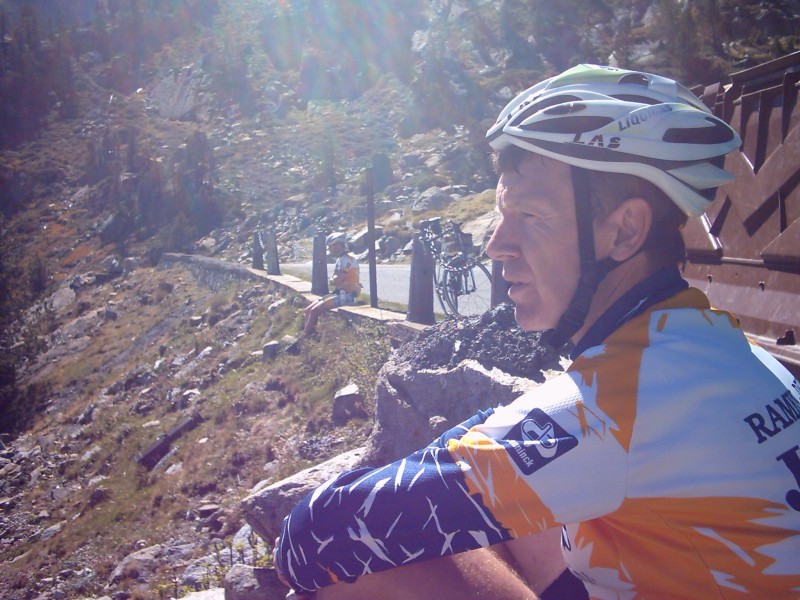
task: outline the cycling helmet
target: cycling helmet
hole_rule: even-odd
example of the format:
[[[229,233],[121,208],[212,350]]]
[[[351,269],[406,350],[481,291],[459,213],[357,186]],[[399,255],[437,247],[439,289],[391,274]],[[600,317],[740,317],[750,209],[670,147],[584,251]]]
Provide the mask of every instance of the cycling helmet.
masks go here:
[[[335,232],[328,235],[326,239],[326,245],[329,246],[335,243],[339,243],[345,246],[347,240],[345,232]]]
[[[710,191],[733,177],[715,164],[742,143],[739,136],[723,121],[712,115],[705,105],[685,87],[668,78],[645,73],[594,65],[579,65],[529,88],[518,95],[504,108],[486,135],[490,145],[498,151],[511,145],[570,164],[576,209],[581,272],[576,292],[556,327],[544,336],[543,341],[558,349],[582,327],[597,287],[608,272],[619,264],[609,258],[598,261],[594,253],[593,221],[589,187],[584,169],[635,175],[656,185],[688,216],[699,216],[710,203]]]
[[[505,107],[487,134],[490,145],[496,150],[512,145],[585,169],[636,175],[656,185],[689,216],[699,216],[711,202],[702,191],[717,187],[733,177],[714,163],[742,143],[735,131],[708,111],[704,104],[686,88],[673,80],[651,74],[593,65],[579,65],[559,75],[546,80],[522,92]]]

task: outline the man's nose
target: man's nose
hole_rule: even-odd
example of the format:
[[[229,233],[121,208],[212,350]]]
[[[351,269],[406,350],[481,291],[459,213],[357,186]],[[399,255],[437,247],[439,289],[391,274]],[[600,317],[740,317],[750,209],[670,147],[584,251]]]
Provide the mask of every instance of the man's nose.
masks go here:
[[[513,225],[509,219],[502,216],[492,235],[487,245],[486,251],[488,256],[494,260],[502,261],[517,256],[516,243],[514,239]]]

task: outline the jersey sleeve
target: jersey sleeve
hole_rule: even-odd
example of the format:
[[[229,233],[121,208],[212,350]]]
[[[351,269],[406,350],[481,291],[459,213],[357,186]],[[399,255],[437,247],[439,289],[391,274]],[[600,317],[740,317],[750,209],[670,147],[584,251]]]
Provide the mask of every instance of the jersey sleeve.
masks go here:
[[[582,423],[589,431],[599,425],[575,407],[581,396],[571,379],[564,374],[502,408],[479,413],[423,449],[383,468],[350,472],[328,482],[307,496],[284,521],[284,529],[276,554],[277,567],[301,590],[312,591],[338,581],[352,582],[360,576],[399,566],[491,545],[559,525],[567,517],[605,510],[616,501],[615,494],[606,494],[604,502],[596,503],[591,493],[599,488],[605,475],[625,472],[620,455],[612,465],[608,453],[598,452],[603,440],[593,435],[581,436]],[[588,466],[580,462],[594,454],[599,454]],[[581,442],[591,440],[585,449]]]
[[[283,530],[275,555],[277,567],[299,590],[312,591],[338,581],[352,582],[363,575],[414,562],[488,545],[509,539],[508,533],[486,511],[481,502],[469,496],[461,469],[447,449],[448,442],[466,434],[476,424],[483,422],[493,411],[480,411],[467,421],[447,432],[424,449],[382,468],[358,470],[346,473],[326,483],[304,498],[284,521]]]

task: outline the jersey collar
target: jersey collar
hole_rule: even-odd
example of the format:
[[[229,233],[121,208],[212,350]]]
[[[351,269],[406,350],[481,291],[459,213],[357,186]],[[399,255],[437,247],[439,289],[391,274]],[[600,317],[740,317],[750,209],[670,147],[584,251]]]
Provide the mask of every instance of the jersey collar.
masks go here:
[[[689,284],[681,277],[678,267],[674,266],[660,269],[633,287],[610,306],[589,329],[577,343],[571,353],[572,360],[589,348],[600,344],[610,335],[620,327],[652,306],[687,288]]]

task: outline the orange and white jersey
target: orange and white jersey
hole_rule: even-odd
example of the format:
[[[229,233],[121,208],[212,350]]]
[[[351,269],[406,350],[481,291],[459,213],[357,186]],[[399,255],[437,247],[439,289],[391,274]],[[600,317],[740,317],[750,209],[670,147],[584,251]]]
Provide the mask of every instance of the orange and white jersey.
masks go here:
[[[568,372],[496,412],[450,449],[471,465],[473,491],[493,500],[489,507],[501,523],[522,535],[532,528],[528,520],[533,514],[547,524],[564,524],[562,547],[568,564],[594,598],[800,597],[800,434],[800,384],[765,351],[748,343],[730,314],[710,309],[701,292],[690,288],[612,333],[601,345],[589,349],[575,360]],[[485,451],[474,452],[494,438],[532,440],[516,446],[506,461],[482,460]],[[521,435],[509,434],[509,428],[521,428]]]
[[[748,342],[732,316],[712,309],[700,291],[687,288],[645,309],[578,355],[567,372],[550,380],[506,406],[480,412],[423,449],[388,466],[345,473],[309,494],[287,518],[275,556],[277,565],[299,590],[314,590],[336,581],[352,581],[364,574],[518,538],[550,527],[563,527],[562,550],[570,569],[583,580],[592,598],[800,598],[800,404],[800,383],[766,352]]]
[[[358,295],[361,290],[361,286],[359,274],[359,267],[357,259],[351,253],[346,253],[338,257],[335,264],[332,280],[343,276],[342,283],[336,286],[336,289],[342,290],[348,293]]]

